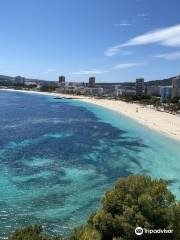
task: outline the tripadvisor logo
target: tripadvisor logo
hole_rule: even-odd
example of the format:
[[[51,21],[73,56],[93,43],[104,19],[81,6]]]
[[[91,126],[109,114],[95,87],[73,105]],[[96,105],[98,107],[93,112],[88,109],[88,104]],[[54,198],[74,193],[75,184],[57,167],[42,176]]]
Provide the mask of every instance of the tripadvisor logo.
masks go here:
[[[143,233],[143,228],[139,227],[136,227],[135,232],[136,235],[142,235]]]
[[[148,229],[144,228],[144,229],[141,227],[136,227],[135,232],[136,235],[142,235],[143,233],[146,234],[172,234],[173,232],[173,230],[171,229]]]

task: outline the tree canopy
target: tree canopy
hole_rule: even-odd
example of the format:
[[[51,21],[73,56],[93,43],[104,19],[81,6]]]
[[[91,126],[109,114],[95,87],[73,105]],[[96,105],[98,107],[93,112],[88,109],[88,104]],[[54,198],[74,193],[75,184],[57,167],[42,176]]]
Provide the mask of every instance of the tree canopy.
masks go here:
[[[69,237],[69,240],[126,240],[134,240],[138,239],[149,240],[161,239],[176,240],[180,240],[180,202],[177,202],[174,195],[167,189],[167,182],[161,179],[159,180],[153,180],[149,177],[145,176],[129,176],[129,177],[118,180],[111,189],[106,192],[101,201],[102,205],[102,208],[96,212],[92,213],[86,225],[83,225],[73,230]],[[24,229],[18,230],[8,239],[11,240],[61,240],[61,236],[56,236],[49,238],[43,231],[41,226],[37,225],[33,225]],[[139,227],[150,230],[159,229],[173,230],[173,233],[153,234],[144,233],[140,236],[135,235],[135,231],[136,227]]]
[[[41,225],[36,225],[38,224],[34,225],[33,225],[26,227],[25,228],[16,230],[9,238],[9,240],[62,240],[62,237],[60,236],[56,236],[50,237],[49,238],[47,234],[43,232],[43,229]]]
[[[177,237],[179,233],[180,211],[180,205],[176,201],[174,196],[167,188],[167,183],[163,180],[153,180],[149,177],[143,176],[130,176],[126,179],[119,179],[111,189],[107,191],[101,201],[102,203],[102,208],[98,211],[90,216],[87,226],[94,230],[98,231],[101,235],[101,240],[111,240],[114,238],[120,238],[126,240],[140,239],[135,233],[135,228],[140,227],[148,229],[161,229],[174,230],[174,234],[154,234],[143,234],[143,239],[168,239],[178,239]],[[72,234],[76,235],[76,230]],[[79,240],[84,240],[84,238],[79,238]],[[81,230],[83,231],[84,226]]]

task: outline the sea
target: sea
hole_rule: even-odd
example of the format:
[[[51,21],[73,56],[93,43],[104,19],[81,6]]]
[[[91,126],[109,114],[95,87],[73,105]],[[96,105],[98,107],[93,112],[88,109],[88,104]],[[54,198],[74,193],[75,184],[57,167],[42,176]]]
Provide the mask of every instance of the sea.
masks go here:
[[[56,99],[52,96],[8,91],[0,91],[0,239],[5,239],[16,229],[34,223],[42,224],[45,230],[50,234],[60,234],[67,236],[73,228],[86,223],[90,214],[101,207],[100,200],[107,189],[111,188],[116,180],[132,174],[139,174],[167,180],[168,188],[173,192],[177,199],[180,199],[180,143],[150,129],[116,112],[95,105],[72,99]]]

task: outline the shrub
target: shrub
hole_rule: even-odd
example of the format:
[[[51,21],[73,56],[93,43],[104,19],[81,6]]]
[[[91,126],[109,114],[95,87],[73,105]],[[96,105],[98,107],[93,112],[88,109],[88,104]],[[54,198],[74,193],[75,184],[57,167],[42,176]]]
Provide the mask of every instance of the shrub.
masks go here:
[[[51,238],[49,238],[47,234],[43,232],[43,229],[41,225],[33,225],[26,227],[22,229],[16,230],[9,238],[9,240],[62,240],[62,237],[60,236],[54,236]]]
[[[176,234],[169,234],[168,239],[176,239],[175,235],[179,237],[180,208],[176,201],[174,196],[167,188],[167,183],[163,180],[153,180],[149,177],[143,176],[130,176],[126,179],[119,179],[115,184],[113,188],[106,192],[105,196],[102,199],[102,208],[91,216],[87,226],[90,226],[99,232],[102,240],[111,240],[114,238],[120,238],[126,240],[139,239],[139,236],[135,236],[135,228],[139,226],[143,228],[152,229],[174,229]],[[165,234],[144,234],[142,239],[167,239],[167,235]],[[80,240],[84,238],[79,238]]]

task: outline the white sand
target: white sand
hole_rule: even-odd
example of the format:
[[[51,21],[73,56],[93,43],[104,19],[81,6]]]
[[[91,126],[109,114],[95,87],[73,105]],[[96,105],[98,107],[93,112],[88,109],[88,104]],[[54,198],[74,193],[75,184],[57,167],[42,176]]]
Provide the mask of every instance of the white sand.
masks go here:
[[[83,96],[69,95],[62,94],[56,93],[41,92],[27,91],[23,91],[25,92],[42,94],[43,95],[48,95],[58,97],[71,97],[76,98],[82,101],[98,105],[107,108],[125,115],[148,127],[176,140],[180,141],[180,116],[174,115],[164,112],[159,112],[154,109],[146,108],[148,107],[143,107],[137,104],[128,103],[121,101],[110,100],[102,99],[97,99]],[[19,91],[17,90],[11,90],[14,91]],[[136,111],[137,109],[138,107],[138,112]]]

